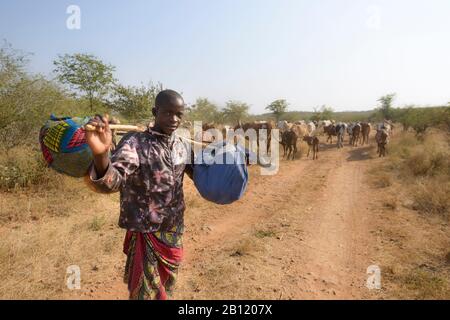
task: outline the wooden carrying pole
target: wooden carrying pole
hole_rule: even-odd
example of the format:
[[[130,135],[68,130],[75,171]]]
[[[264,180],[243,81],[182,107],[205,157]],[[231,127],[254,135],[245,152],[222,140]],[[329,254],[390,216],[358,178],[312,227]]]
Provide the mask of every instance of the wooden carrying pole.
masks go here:
[[[121,132],[128,132],[130,131],[143,132],[147,129],[145,128],[133,125],[110,124],[109,124],[109,129],[114,130]],[[205,146],[205,143],[203,143],[181,136],[178,135],[176,136],[187,141],[194,144],[198,145]],[[86,131],[94,131],[96,130],[95,126],[88,124],[87,123],[84,127]]]
[[[111,124],[109,124],[109,126],[111,130],[124,131],[126,132],[131,131],[136,131],[141,132],[145,131],[145,128],[137,126],[131,125]],[[88,124],[85,125],[85,130],[88,131],[94,131],[96,130],[95,126]]]

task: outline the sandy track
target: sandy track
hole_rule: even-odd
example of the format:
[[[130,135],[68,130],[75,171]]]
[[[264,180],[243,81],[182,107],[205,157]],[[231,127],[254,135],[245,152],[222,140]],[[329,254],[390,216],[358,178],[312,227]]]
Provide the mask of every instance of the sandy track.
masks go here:
[[[369,196],[365,193],[364,176],[365,164],[357,161],[348,161],[339,158],[340,154],[335,156],[338,160],[327,178],[326,186],[323,192],[319,194],[314,204],[314,214],[308,216],[304,223],[304,229],[309,231],[305,238],[304,245],[310,249],[304,251],[307,253],[306,264],[303,269],[308,274],[313,275],[314,283],[309,286],[309,292],[315,298],[337,298],[342,299],[363,298],[365,291],[366,270],[370,263],[367,243],[369,239],[367,201]]]
[[[318,161],[307,160],[283,161],[279,173],[274,176],[260,176],[257,167],[251,168],[251,183],[243,200],[229,206],[216,206],[195,198],[192,183],[186,182],[187,200],[194,199],[195,204],[186,211],[185,259],[180,272],[174,299],[345,299],[366,297],[366,269],[370,264],[368,221],[370,217],[367,202],[369,196],[364,185],[364,172],[372,161],[366,156],[367,148],[345,148],[341,150],[325,146]],[[118,280],[104,284],[105,291],[95,293],[89,298],[104,299],[127,299],[126,287]]]

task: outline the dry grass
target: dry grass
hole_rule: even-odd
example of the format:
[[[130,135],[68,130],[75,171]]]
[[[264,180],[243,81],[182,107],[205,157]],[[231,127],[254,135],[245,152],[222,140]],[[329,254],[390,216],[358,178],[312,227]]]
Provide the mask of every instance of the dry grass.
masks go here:
[[[424,270],[419,268],[411,271],[405,275],[404,275],[399,278],[399,282],[401,283],[401,288],[408,290],[409,294],[409,298],[411,298],[411,293],[413,299],[425,299],[429,300],[434,299],[447,299],[450,295],[450,288],[448,280],[438,273],[427,270]]]
[[[30,187],[20,190],[12,190],[8,192],[2,192],[2,196],[0,199],[0,223],[38,221],[45,217],[59,217],[68,216],[71,211],[83,202],[88,202],[98,198],[94,193],[88,191],[85,184],[80,180],[61,175],[49,170],[48,175],[50,176],[45,184]]]
[[[51,177],[46,184],[39,186],[31,186],[22,190],[0,191],[0,231],[3,237],[0,246],[0,276],[2,280],[0,287],[0,299],[85,299],[97,296],[104,296],[105,292],[97,292],[106,288],[109,283],[121,281],[125,259],[122,250],[124,231],[117,226],[119,210],[119,194],[103,195],[89,191],[82,179],[75,179],[49,171]],[[193,215],[200,215],[214,206],[202,199],[193,191],[185,196]],[[81,290],[69,290],[66,285],[67,275],[67,266],[78,265],[81,270]],[[245,256],[253,254],[254,250],[249,243],[243,242],[235,246],[234,251],[241,250]],[[224,270],[217,270],[221,275],[226,274],[229,266],[224,266]],[[227,255],[228,259],[232,251],[231,247]]]
[[[0,157],[0,190],[6,190],[8,191],[16,189],[16,190],[35,185],[48,185],[54,177],[47,168],[41,153],[36,149],[26,146],[20,146],[7,151],[1,150]]]
[[[391,175],[399,177],[399,181],[408,189],[411,195],[414,209],[426,214],[434,214],[439,215],[445,218],[449,218],[450,206],[450,138],[448,133],[437,130],[430,130],[419,140],[412,133],[406,132],[398,136],[389,147],[391,152],[389,161],[383,168],[389,171]],[[384,185],[384,181],[383,175],[380,175],[380,186]]]
[[[377,186],[381,188],[385,188],[391,186],[392,184],[392,178],[387,174],[382,174],[378,176]]]
[[[421,140],[417,140],[415,144],[408,141],[412,138],[406,133],[397,143],[404,149],[408,150],[407,152],[401,155],[404,160],[403,169],[405,173],[415,177],[420,176],[427,176],[429,177],[441,175],[450,175],[450,136],[446,133],[441,131],[431,130]]]
[[[440,181],[436,179],[428,179],[418,183],[413,189],[412,193],[413,203],[414,201],[413,208],[423,213],[428,214],[434,214],[442,216],[448,219],[450,214],[450,181]]]
[[[404,159],[408,158],[411,154],[411,150],[417,146],[421,144],[421,143],[412,132],[403,132],[399,135],[396,135],[395,138],[391,139],[390,143],[387,148],[388,149],[388,153],[391,158],[400,158]]]
[[[414,176],[435,176],[443,174],[448,174],[448,169],[450,166],[450,153],[446,150],[440,150],[435,147],[437,146],[424,146],[423,149],[413,151],[410,157],[405,160],[405,168],[408,172]]]
[[[92,231],[100,231],[105,224],[106,222],[106,220],[104,216],[97,217],[99,216],[93,216],[95,217],[91,220],[93,221],[89,223],[88,229]]]
[[[449,268],[450,255],[448,248],[450,237],[448,226],[450,205],[450,139],[448,133],[437,130],[430,130],[418,140],[413,133],[399,133],[390,141],[388,158],[381,159],[379,165],[370,171],[371,178],[380,211],[378,218],[378,258],[383,266],[382,270],[384,298],[405,299],[448,299],[450,295]],[[395,215],[391,214],[395,209]]]
[[[255,233],[255,235],[256,237],[261,239],[269,237],[276,237],[276,233],[274,231],[270,230],[257,230]]]
[[[392,177],[386,172],[380,169],[375,170],[377,171],[372,171],[373,174],[372,185],[378,188],[386,188],[391,186],[392,184]]]
[[[450,272],[446,256],[448,252],[449,235],[447,231],[448,225],[439,220],[418,215],[410,211],[399,210],[395,215],[383,214],[378,217],[378,227],[380,231],[377,235],[379,240],[377,245],[378,253],[376,260],[380,262],[382,274],[383,298],[392,299],[448,299],[450,295]],[[379,218],[389,219],[387,223]]]
[[[119,207],[117,195],[101,196],[88,191],[83,182],[75,179],[59,176],[60,189],[38,190],[32,188],[25,191],[3,192],[0,201],[0,227],[2,238],[0,245],[0,276],[2,280],[0,287],[0,299],[61,299],[78,297],[90,290],[95,290],[96,283],[104,282],[106,277],[117,274],[116,266],[121,263],[123,256],[121,252],[124,232],[117,227]],[[70,291],[66,285],[66,268],[71,265],[78,265],[81,269],[81,291]]]
[[[260,250],[260,248],[255,247],[255,243],[249,238],[244,238],[241,240],[236,244],[232,247],[230,256],[236,257],[245,256],[251,256],[258,253]]]

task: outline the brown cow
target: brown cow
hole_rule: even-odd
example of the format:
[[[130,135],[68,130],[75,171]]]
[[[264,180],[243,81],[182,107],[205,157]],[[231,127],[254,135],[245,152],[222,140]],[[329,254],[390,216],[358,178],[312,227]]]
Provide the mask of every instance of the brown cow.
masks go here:
[[[362,129],[361,124],[357,123],[352,129],[352,145],[356,147],[360,138],[361,131]]]
[[[377,143],[378,149],[377,151],[379,155],[379,157],[385,157],[386,153],[386,146],[389,142],[389,132],[386,130],[388,129],[380,129],[382,130],[378,130],[376,135],[375,138]]]
[[[230,126],[226,125],[210,123],[206,123],[208,124],[202,124],[203,138],[201,139],[205,142],[211,142],[216,140],[216,136],[214,135],[219,135],[219,131],[222,136],[222,140],[226,140],[227,138],[228,133],[231,128]],[[211,130],[209,133],[206,131]]]
[[[332,142],[333,136],[337,136],[336,127],[334,124],[330,124],[330,125],[324,127],[324,133],[328,135],[328,137],[326,141],[328,143],[329,140],[332,145]]]
[[[245,132],[250,129],[254,129],[256,131],[257,137],[257,145],[259,149],[259,144],[260,130],[266,130],[267,134],[267,141],[266,139],[267,145],[267,150],[270,150],[271,138],[271,132],[274,127],[271,122],[249,122],[251,123],[246,123],[242,125],[241,123],[237,125],[234,129],[236,131],[240,129],[241,129]]]
[[[203,123],[202,126],[202,131],[206,131],[210,129],[215,129],[215,124],[213,123]]]
[[[201,139],[202,142],[208,142],[210,143],[215,141],[215,136],[209,132],[207,131],[210,130],[219,130],[215,127],[217,126],[213,123],[203,123],[202,126],[201,138],[200,138],[200,133],[196,133],[199,135],[197,138],[197,139]]]
[[[295,156],[297,153],[297,143],[298,137],[296,133],[292,130],[287,130],[282,133],[281,137],[281,141],[280,143],[282,144],[284,153],[283,157],[286,157],[286,152],[288,152],[287,159],[288,160],[292,153],[292,160],[294,160]]]
[[[313,160],[314,160],[318,159],[319,145],[320,141],[319,141],[318,137],[312,136],[305,136],[304,138],[303,136],[303,141],[307,142],[309,148],[308,149],[307,157],[308,159],[310,154],[311,148],[313,151]]]
[[[369,144],[369,137],[371,129],[371,127],[370,123],[364,122],[362,123],[361,124],[362,141],[362,145],[367,144]]]

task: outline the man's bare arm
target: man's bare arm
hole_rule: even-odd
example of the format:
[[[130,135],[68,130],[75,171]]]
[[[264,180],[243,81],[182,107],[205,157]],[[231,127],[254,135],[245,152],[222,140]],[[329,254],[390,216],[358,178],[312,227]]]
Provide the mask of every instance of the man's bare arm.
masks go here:
[[[95,130],[86,130],[86,136],[87,142],[92,151],[94,158],[94,164],[95,170],[99,178],[103,177],[108,169],[109,161],[109,152],[112,142],[112,135],[111,131],[109,127],[109,120],[107,115],[103,117],[97,114],[94,118],[89,121],[90,128],[94,126]]]
[[[109,158],[107,154],[106,155],[102,154],[103,155],[98,155],[94,156],[94,165],[96,173],[98,178],[102,178],[105,174],[108,168],[109,162]]]

